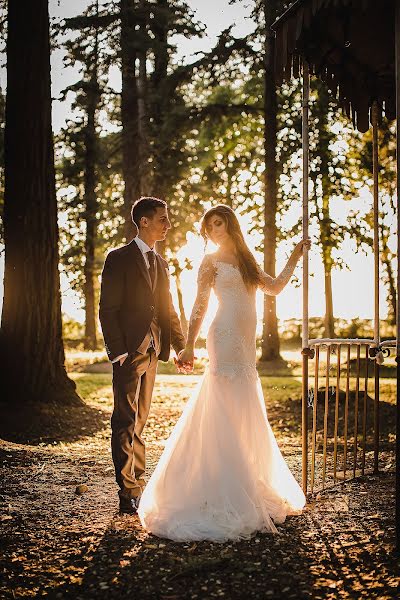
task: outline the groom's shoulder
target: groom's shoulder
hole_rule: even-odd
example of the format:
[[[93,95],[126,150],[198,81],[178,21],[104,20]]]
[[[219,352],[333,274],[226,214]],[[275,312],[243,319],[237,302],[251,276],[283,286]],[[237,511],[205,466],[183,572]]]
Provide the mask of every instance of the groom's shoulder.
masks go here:
[[[124,257],[129,251],[131,246],[131,243],[129,243],[113,249],[108,252],[106,256],[106,260],[113,260]]]

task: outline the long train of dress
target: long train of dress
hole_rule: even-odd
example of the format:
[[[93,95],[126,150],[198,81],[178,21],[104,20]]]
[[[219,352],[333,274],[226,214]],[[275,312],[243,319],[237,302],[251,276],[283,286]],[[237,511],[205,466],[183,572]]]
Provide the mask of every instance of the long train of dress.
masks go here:
[[[210,363],[173,430],[160,459],[142,495],[138,512],[143,526],[155,535],[179,541],[202,540],[222,541],[249,537],[256,531],[277,532],[275,524],[284,522],[287,515],[300,513],[305,501],[304,494],[283,459],[268,420],[262,391],[255,365],[255,296],[247,290],[237,268],[227,263],[218,263],[209,259],[198,276],[204,303],[208,302],[209,288],[213,285],[219,301],[219,309],[208,333],[207,342]],[[196,311],[203,316],[204,308],[199,302],[192,313],[196,318]]]

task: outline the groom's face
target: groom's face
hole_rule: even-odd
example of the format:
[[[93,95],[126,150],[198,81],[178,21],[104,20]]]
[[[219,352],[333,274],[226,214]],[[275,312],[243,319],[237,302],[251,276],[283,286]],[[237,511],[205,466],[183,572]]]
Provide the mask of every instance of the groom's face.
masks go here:
[[[159,241],[163,241],[165,238],[169,229],[171,228],[171,224],[169,220],[167,208],[163,207],[156,208],[156,212],[152,218],[147,219],[147,233],[151,238],[154,242]]]

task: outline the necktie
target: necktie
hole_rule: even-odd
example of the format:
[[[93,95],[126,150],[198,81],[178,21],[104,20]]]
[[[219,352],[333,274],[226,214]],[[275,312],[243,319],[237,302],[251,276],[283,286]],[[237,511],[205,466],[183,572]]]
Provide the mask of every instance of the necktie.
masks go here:
[[[149,251],[148,250],[147,255],[149,262],[149,272],[152,285],[153,286],[154,286],[155,274],[155,255],[153,251]]]

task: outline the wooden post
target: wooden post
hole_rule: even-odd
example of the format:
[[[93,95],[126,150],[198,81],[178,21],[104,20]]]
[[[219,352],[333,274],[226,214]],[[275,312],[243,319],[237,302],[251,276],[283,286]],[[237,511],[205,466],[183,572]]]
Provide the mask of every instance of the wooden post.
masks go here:
[[[307,494],[308,464],[308,428],[307,424],[308,402],[309,341],[308,320],[308,253],[306,249],[303,252],[303,309],[302,332],[302,345],[303,349],[302,362],[302,484],[304,493]],[[303,216],[302,220],[303,232],[303,238],[308,238],[308,185],[309,163],[309,133],[308,129],[309,109],[309,70],[307,62],[303,62],[303,88],[302,111],[302,139],[303,161]],[[317,403],[317,397],[313,400]]]
[[[399,208],[400,190],[400,92],[400,9],[399,2],[396,2],[395,29],[395,54],[396,94],[396,121],[397,177],[397,254],[398,258],[397,265],[397,289],[400,290],[400,212]],[[397,387],[396,416],[396,549],[400,552],[400,344],[400,308],[399,293],[397,294],[396,325],[397,333],[396,337]]]

